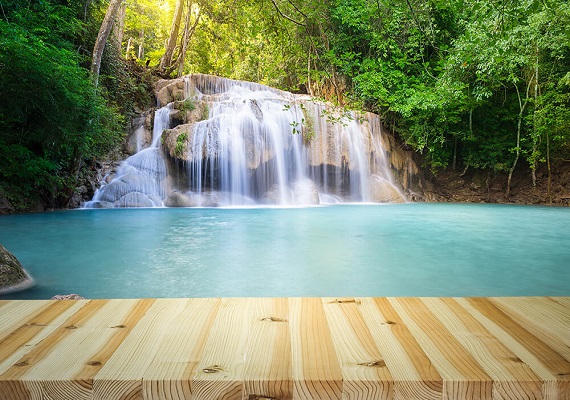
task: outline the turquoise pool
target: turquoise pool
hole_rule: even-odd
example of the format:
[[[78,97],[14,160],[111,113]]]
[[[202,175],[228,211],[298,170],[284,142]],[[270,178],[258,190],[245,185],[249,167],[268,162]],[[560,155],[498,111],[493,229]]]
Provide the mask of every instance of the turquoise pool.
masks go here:
[[[37,286],[29,290],[0,297],[0,299],[46,299],[56,294],[77,293],[88,298],[201,297],[364,296],[570,296],[570,208],[471,204],[435,204],[414,203],[379,205],[341,205],[301,208],[167,208],[145,209],[77,210],[0,217],[0,242],[17,257],[36,280]]]

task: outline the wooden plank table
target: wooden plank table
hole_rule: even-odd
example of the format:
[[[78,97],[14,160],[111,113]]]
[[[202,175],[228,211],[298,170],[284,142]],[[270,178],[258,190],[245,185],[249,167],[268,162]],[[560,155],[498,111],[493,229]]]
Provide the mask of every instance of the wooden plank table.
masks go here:
[[[238,399],[242,400],[297,399],[570,399],[570,297],[504,298],[294,298],[138,299],[38,301],[0,301],[0,399]]]

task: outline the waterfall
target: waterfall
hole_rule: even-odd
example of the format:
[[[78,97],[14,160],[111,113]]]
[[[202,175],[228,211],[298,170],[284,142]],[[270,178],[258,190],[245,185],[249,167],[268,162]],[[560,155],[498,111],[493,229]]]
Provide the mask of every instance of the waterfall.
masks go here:
[[[171,110],[170,105],[156,110],[154,120],[152,144],[147,148],[140,150],[132,156],[123,161],[114,175],[105,177],[102,185],[95,193],[93,199],[85,204],[85,208],[143,207],[159,207],[164,205],[163,201],[166,197],[166,191],[167,167],[160,148],[160,138],[165,129],[169,128],[169,117]]]
[[[339,110],[305,95],[296,95],[258,84],[196,74],[172,81],[164,81],[158,89],[158,105],[166,105],[155,112],[151,145],[125,160],[113,177],[109,177],[86,207],[226,206],[238,206],[262,204],[277,205],[303,205],[345,202],[377,202],[406,201],[393,180],[382,144],[382,132],[378,116]]]

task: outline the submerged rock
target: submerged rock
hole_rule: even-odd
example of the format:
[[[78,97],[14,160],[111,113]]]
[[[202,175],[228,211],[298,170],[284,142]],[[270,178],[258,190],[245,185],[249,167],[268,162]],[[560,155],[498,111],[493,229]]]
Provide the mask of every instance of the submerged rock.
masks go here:
[[[84,300],[85,298],[77,294],[71,294],[63,295],[59,294],[52,297],[51,300]]]
[[[7,249],[0,245],[0,294],[5,294],[27,289],[34,285],[34,279],[28,274],[14,255],[10,253]]]

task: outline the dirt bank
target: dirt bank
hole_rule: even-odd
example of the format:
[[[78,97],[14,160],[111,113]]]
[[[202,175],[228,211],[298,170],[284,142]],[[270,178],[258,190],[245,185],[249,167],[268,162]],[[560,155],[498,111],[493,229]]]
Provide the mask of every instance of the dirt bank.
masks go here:
[[[536,186],[533,185],[531,172],[531,168],[520,168],[513,173],[510,195],[506,196],[508,174],[501,172],[468,170],[466,171],[447,169],[427,178],[428,182],[428,187],[424,195],[424,200],[430,201],[499,203],[556,205],[561,206],[570,206],[570,162],[559,162],[551,166],[551,174],[550,191],[549,186],[548,172],[546,166],[539,168],[536,174]]]

